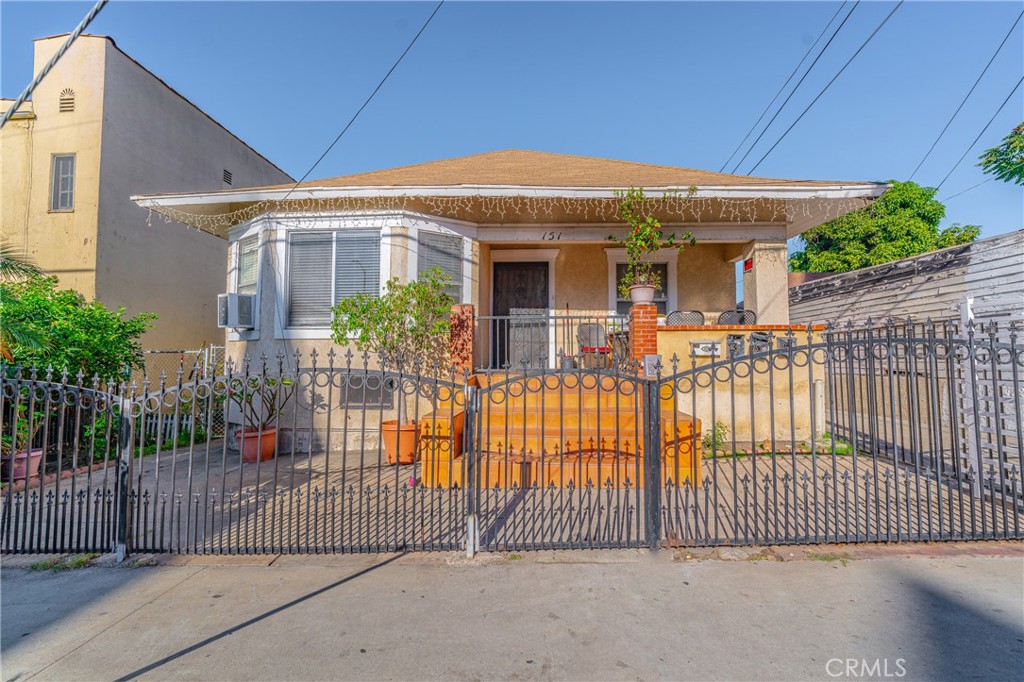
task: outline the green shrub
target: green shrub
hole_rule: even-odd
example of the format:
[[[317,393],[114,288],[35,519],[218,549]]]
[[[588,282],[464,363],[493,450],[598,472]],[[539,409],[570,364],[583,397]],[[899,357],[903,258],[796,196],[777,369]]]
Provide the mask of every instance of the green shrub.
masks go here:
[[[39,368],[51,366],[58,372],[66,369],[72,377],[81,369],[89,381],[95,373],[105,379],[122,377],[133,368],[143,367],[141,337],[152,325],[155,315],[146,313],[126,318],[124,307],[112,311],[97,301],[89,302],[79,293],[69,289],[58,289],[57,277],[35,276],[22,281],[0,283],[0,314],[6,324],[14,324],[35,336],[49,339],[46,345],[20,343],[15,338],[10,348],[11,364]]]

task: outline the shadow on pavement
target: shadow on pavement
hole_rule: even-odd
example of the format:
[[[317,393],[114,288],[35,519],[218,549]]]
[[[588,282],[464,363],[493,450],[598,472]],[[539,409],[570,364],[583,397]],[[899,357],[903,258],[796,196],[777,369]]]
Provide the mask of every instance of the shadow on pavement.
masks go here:
[[[263,613],[231,627],[162,658],[148,665],[128,673],[117,679],[117,682],[132,680],[155,670],[168,663],[192,653],[219,640],[232,635],[246,628],[311,599],[368,574],[391,563],[404,556],[403,552],[339,580],[324,586]]]
[[[1021,679],[1021,671],[1024,664],[1024,604],[1002,602],[997,608],[989,608],[978,600],[929,583],[917,577],[907,576],[905,586],[910,593],[911,613],[906,614],[911,628],[907,637],[914,653],[907,661],[907,679],[953,680],[958,679],[1002,680]]]

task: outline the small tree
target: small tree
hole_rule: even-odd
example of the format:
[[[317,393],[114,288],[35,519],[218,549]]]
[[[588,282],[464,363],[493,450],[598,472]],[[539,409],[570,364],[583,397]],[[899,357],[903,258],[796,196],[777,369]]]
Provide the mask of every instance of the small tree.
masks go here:
[[[945,206],[933,197],[937,190],[920,186],[912,182],[891,181],[892,187],[871,206],[857,210],[813,228],[801,235],[806,248],[790,257],[790,270],[797,272],[843,272],[885,263],[946,247],[973,242],[981,231],[976,225],[961,226],[957,224],[940,231],[938,225],[945,216]]]
[[[993,175],[999,180],[1024,186],[1024,121],[1017,126],[1003,139],[1001,144],[985,151],[979,158],[978,166],[982,167],[984,173]]]
[[[35,345],[12,337],[9,351],[11,363],[44,368],[51,366],[58,372],[66,369],[72,376],[80,370],[90,377],[96,373],[102,378],[120,377],[129,369],[143,367],[141,337],[152,325],[155,315],[146,313],[126,318],[124,308],[110,310],[97,301],[89,302],[79,293],[68,289],[58,289],[56,277],[33,276],[22,281],[0,283],[0,315],[4,327],[15,326],[40,339],[47,339],[47,344]]]
[[[659,219],[648,213],[650,202],[645,196],[642,188],[631,188],[624,192],[615,192],[620,199],[617,212],[629,227],[629,233],[625,239],[609,236],[609,240],[624,247],[627,253],[627,262],[625,275],[619,285],[621,295],[627,298],[631,286],[650,286],[657,288],[661,286],[660,278],[654,267],[653,257],[663,248],[674,248],[681,252],[687,244],[693,246],[696,242],[690,231],[678,236],[674,234],[664,235]]]
[[[451,308],[455,301],[448,291],[452,279],[439,268],[432,268],[417,281],[401,284],[396,277],[387,282],[385,293],[378,297],[363,293],[341,300],[334,309],[332,322],[333,340],[339,344],[354,343],[359,350],[378,354],[384,366],[407,371],[420,364],[436,362],[443,365],[448,359],[448,341]]]
[[[0,357],[10,362],[13,358],[12,350],[17,345],[39,351],[48,345],[48,339],[38,334],[18,320],[5,317],[0,325]],[[30,259],[18,254],[16,249],[7,242],[0,242],[0,282],[14,282],[42,275],[42,270]],[[17,301],[11,298],[15,295],[10,291],[5,291],[5,301],[16,305]]]

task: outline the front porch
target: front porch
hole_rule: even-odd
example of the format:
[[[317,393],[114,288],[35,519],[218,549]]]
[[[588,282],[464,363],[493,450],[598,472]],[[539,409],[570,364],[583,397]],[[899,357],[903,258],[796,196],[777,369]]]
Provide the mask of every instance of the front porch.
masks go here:
[[[628,318],[631,302],[617,290],[625,271],[626,252],[593,240],[592,229],[585,234],[571,235],[570,231],[550,233],[556,243],[486,242],[491,235],[479,234],[473,252],[475,325],[473,368],[481,370],[564,367],[570,357],[586,368],[621,366],[629,361]],[[746,324],[775,325],[788,324],[788,308],[785,242],[755,240],[730,242],[712,239],[679,252],[666,248],[654,258],[662,284],[654,296],[659,325],[694,325],[737,324],[738,319],[721,319],[737,310],[737,263],[744,262],[742,303]]]

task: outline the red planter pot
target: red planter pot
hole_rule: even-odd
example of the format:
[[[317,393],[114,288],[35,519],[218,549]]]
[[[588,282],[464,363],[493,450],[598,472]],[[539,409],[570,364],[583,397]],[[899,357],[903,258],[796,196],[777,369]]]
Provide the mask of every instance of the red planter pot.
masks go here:
[[[274,456],[276,444],[276,426],[262,431],[246,428],[236,434],[243,462],[250,463],[269,460]]]
[[[399,424],[397,420],[382,421],[381,427],[388,464],[398,464],[402,465],[413,464],[416,460],[419,435],[415,421]]]

